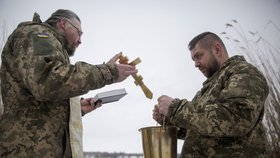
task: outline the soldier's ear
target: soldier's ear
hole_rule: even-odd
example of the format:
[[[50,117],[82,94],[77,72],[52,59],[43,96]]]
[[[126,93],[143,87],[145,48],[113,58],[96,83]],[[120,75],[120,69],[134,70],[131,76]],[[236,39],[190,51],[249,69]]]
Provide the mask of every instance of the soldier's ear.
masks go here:
[[[67,21],[64,19],[60,19],[58,23],[59,28],[63,29],[61,30],[66,30],[67,26]]]
[[[222,54],[222,49],[221,44],[217,43],[215,45],[215,54],[220,57]]]

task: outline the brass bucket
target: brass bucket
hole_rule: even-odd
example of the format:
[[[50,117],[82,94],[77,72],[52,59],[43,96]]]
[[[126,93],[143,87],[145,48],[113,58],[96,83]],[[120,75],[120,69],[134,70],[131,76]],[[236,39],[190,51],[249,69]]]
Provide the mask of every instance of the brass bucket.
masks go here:
[[[142,144],[145,158],[176,158],[177,156],[177,128],[172,126],[164,126],[166,127],[158,126],[155,126],[151,127],[147,127],[139,129],[139,130],[142,134]]]

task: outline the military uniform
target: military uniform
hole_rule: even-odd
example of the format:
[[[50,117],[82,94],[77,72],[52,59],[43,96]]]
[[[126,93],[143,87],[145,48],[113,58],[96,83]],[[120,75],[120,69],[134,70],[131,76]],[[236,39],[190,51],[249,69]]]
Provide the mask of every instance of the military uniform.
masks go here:
[[[175,99],[169,108],[168,116],[173,124],[181,128],[180,136],[184,138],[184,143],[181,154],[183,158],[193,157],[197,158],[204,157],[231,157],[235,158],[246,157],[266,157],[266,140],[265,131],[262,122],[264,111],[264,106],[266,98],[268,94],[268,86],[266,80],[260,71],[250,64],[245,61],[244,57],[240,56],[235,56],[228,59],[216,73],[205,81],[201,90],[195,96],[192,101]]]
[[[107,64],[93,65],[83,62],[78,62],[74,65],[70,63],[68,54],[66,50],[66,41],[62,35],[51,26],[45,23],[42,23],[38,16],[34,16],[33,22],[22,22],[9,37],[7,42],[4,47],[2,53],[1,78],[1,88],[4,107],[4,112],[0,121],[0,157],[66,157],[69,152],[69,117],[70,109],[69,104],[69,99],[73,97],[85,94],[91,90],[100,88],[106,85],[113,83],[118,77],[118,71],[115,64]]]

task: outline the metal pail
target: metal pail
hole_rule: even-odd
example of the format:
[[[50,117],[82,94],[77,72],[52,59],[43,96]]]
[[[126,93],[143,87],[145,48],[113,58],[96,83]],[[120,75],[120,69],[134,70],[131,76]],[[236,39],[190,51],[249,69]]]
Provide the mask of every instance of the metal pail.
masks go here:
[[[145,158],[176,158],[177,156],[177,128],[172,126],[168,126],[164,127],[160,126],[155,126],[151,127],[147,127],[139,129],[139,130],[142,134],[142,144]]]

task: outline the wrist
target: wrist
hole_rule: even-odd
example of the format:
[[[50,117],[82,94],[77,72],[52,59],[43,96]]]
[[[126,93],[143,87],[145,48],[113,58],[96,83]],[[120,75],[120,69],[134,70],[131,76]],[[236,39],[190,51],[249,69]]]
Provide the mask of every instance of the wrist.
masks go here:
[[[176,98],[175,99],[174,98],[170,104],[167,115],[169,117],[175,116],[174,115],[176,112],[180,102],[180,99]]]

